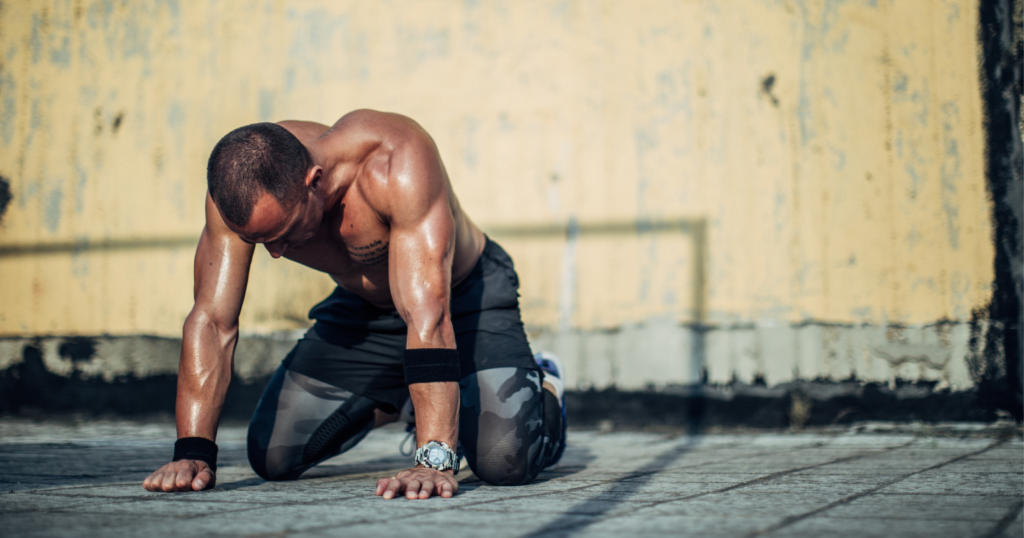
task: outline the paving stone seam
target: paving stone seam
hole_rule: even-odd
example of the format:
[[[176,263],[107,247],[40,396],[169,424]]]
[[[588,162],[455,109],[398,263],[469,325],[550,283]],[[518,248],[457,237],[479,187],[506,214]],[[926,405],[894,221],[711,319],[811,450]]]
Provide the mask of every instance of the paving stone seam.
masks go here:
[[[986,534],[983,538],[994,538],[1002,534],[1017,518],[1024,508],[1024,500],[1020,500],[1015,506],[1010,509],[1007,513],[993,528],[990,532]]]
[[[119,503],[115,501],[102,503],[101,506],[121,504],[129,504],[137,502],[171,502],[185,504],[205,503],[232,504],[238,504],[244,501],[231,501],[192,499],[172,499],[159,495],[143,497],[124,497],[125,502]],[[156,514],[147,515],[147,517],[166,519],[197,519],[217,516],[225,514],[234,514],[280,506],[275,503],[267,503],[249,502],[259,505],[236,510],[226,510],[191,516]],[[24,512],[38,512],[76,514],[76,512],[58,508],[25,510]],[[417,509],[415,513],[399,516],[393,519],[401,519],[423,515],[423,513],[437,511],[429,508]],[[345,524],[354,525],[377,522],[378,520],[371,518],[349,521]],[[311,532],[336,527],[332,524],[322,527],[315,527],[303,530],[303,532]],[[323,505],[336,504],[338,500],[332,500],[331,502],[304,502],[303,505]],[[37,495],[43,495],[53,497],[69,497],[65,495],[33,493]],[[72,498],[98,498],[90,495],[77,495]],[[339,500],[348,500],[361,497],[354,495]],[[101,497],[105,499],[115,499],[115,497]],[[126,485],[135,483],[122,483],[118,485]],[[203,493],[199,492],[196,497]]]
[[[390,518],[391,522],[420,516],[426,513],[432,513],[457,510],[469,507],[516,499],[563,493],[595,487],[612,482],[620,481],[623,479],[611,479],[596,483],[558,491],[522,495],[514,497],[507,497],[473,503],[465,503],[444,508],[426,507],[422,509],[417,508],[415,512]],[[346,522],[346,525],[355,525],[378,522],[378,519],[361,519]],[[314,532],[321,530],[335,528],[335,524],[318,527],[305,528],[302,532]],[[726,460],[716,460],[699,464],[696,466],[711,464],[751,456],[751,454],[745,454]],[[225,511],[197,516],[197,518],[217,515]],[[259,509],[258,507],[246,510],[232,511],[234,513]],[[753,455],[771,453],[774,451],[762,451]],[[643,473],[648,476],[658,471]],[[814,446],[804,446],[798,448],[814,448]],[[633,474],[631,479],[641,475]],[[737,443],[732,446],[739,446],[743,443]],[[146,497],[150,498],[160,498],[158,497]]]
[[[366,478],[377,477],[383,474],[395,474],[405,467],[392,469],[347,475],[323,477],[308,479],[310,484],[327,484],[361,479]],[[88,488],[118,486],[133,484],[135,482],[112,482],[114,483],[87,484],[71,486],[63,486],[47,487],[25,490],[19,493],[40,493],[45,491],[64,490]],[[697,453],[747,446],[747,443],[737,442],[707,448],[702,450],[698,448]],[[819,441],[812,444],[796,447],[795,450],[799,450],[822,447],[823,443]],[[672,470],[701,467],[709,463],[705,462],[700,464],[685,466],[675,467],[665,470]],[[640,473],[630,477],[623,477],[622,481],[646,475],[648,473]],[[718,460],[719,462],[728,461],[751,455],[747,454],[724,460]],[[22,475],[26,476],[35,476],[58,477],[63,475]],[[83,478],[95,478],[95,475],[79,475]],[[764,451],[753,454],[756,455],[769,453],[773,451]],[[379,459],[364,463],[371,464]],[[101,498],[106,498],[110,496],[94,496]],[[469,483],[476,482],[470,479]],[[473,476],[470,471],[469,476]]]
[[[163,502],[189,504],[219,504],[226,505],[239,504],[260,505],[253,508],[274,506],[277,504],[271,502],[213,499],[207,499],[180,497],[173,497],[157,495],[138,497],[93,495],[85,494],[77,495],[43,492],[19,491],[0,495],[0,499],[5,495],[30,495],[51,498],[83,500],[80,504],[85,504],[90,500],[105,500],[110,501],[100,505],[113,504],[146,503]],[[36,511],[58,511],[60,509],[42,508],[40,509],[30,509]],[[340,500],[347,500],[360,497],[356,495],[351,495]]]
[[[869,453],[861,453],[843,457],[816,464],[776,472],[743,482],[718,490],[654,502],[647,506],[658,506],[656,505],[685,500],[711,494],[722,493],[766,482],[791,474],[811,469],[877,455],[907,447],[915,441],[911,441],[902,445],[891,447]]]
[[[589,480],[587,484],[560,490],[527,494],[463,504],[456,507],[438,509],[439,511],[452,510],[463,508],[480,506],[505,501],[575,492],[613,483],[636,479],[646,477],[663,471],[652,471],[633,473],[627,473],[627,475],[622,477],[606,479],[594,482]],[[707,465],[735,460],[751,456],[751,454],[743,454],[732,458],[721,460],[715,460],[687,466],[678,467],[674,469],[689,468],[695,468]],[[754,456],[762,454],[772,453],[772,451],[763,451],[752,454]],[[742,446],[741,442],[729,446]],[[811,447],[799,447],[802,448],[813,448]]]
[[[638,478],[643,478],[653,474],[672,472],[677,472],[684,469],[694,469],[710,465],[730,462],[739,459],[749,458],[767,454],[774,454],[778,450],[761,450],[763,451],[752,453],[744,453],[733,457],[698,463],[675,466],[671,466],[652,471],[643,471],[626,474],[630,475],[617,478],[607,479],[601,483],[632,480]],[[822,444],[818,442],[814,444],[798,446],[790,450],[795,451],[810,449],[822,449]],[[731,448],[735,446],[745,446],[741,443],[738,443],[724,448]],[[757,474],[755,472],[747,474]]]
[[[238,513],[276,506],[271,504],[267,504],[262,506],[233,510],[225,510],[203,514],[188,515],[178,514],[173,515],[169,514],[147,514],[145,518],[155,518],[173,520],[181,520],[198,519],[204,517]],[[82,513],[64,508],[50,508],[48,509],[29,509],[23,510],[17,513],[30,513],[34,512],[45,513],[55,513],[76,515]],[[122,504],[130,504],[135,501],[130,501],[121,503],[113,502],[99,504],[95,506],[108,506]],[[130,516],[133,514],[117,513],[102,513],[98,515],[121,516]]]
[[[833,464],[894,451],[909,446],[914,443],[916,438],[901,445],[886,448],[869,453],[856,454],[816,464],[773,473],[737,484],[715,490],[652,502],[643,502],[636,509],[642,509],[673,502],[683,501],[715,494],[723,493],[772,480],[789,474]],[[586,522],[567,522],[562,525],[557,525],[557,520],[539,530],[529,534],[528,537],[537,538],[553,532],[576,531],[602,521],[619,517],[618,515],[606,516],[599,514]],[[573,509],[592,501],[579,502],[576,507],[570,508],[566,513],[573,514]],[[657,473],[659,471],[653,471],[649,474]],[[749,454],[743,457],[750,457]]]
[[[354,500],[368,498],[365,502],[355,502],[353,506],[366,507],[367,511],[376,515],[360,516],[360,521],[346,521],[345,525],[375,525],[386,524],[380,517],[385,516],[388,520],[405,519],[408,523],[410,518],[423,517],[427,512],[421,511],[415,503],[401,503],[397,506],[398,510],[381,509],[378,505],[374,504],[374,498],[366,495],[347,495],[343,498],[337,497],[326,499],[322,498],[334,492],[347,492],[360,491],[364,488],[362,477],[380,477],[380,471],[355,475],[344,475],[324,476],[303,480],[306,484],[265,482],[256,478],[236,479],[232,482],[227,482],[221,487],[236,484],[240,486],[220,491],[219,495],[208,495],[214,492],[202,492],[180,495],[167,495],[153,494],[142,496],[147,493],[143,491],[136,480],[108,483],[106,487],[110,487],[130,490],[124,491],[127,495],[118,497],[98,496],[88,494],[74,495],[72,491],[82,491],[82,488],[97,487],[96,483],[71,486],[46,487],[36,490],[22,490],[18,492],[42,498],[57,499],[67,499],[67,503],[58,508],[33,508],[23,511],[30,514],[29,519],[36,518],[41,522],[47,517],[44,513],[61,514],[53,518],[68,518],[87,513],[89,499],[95,499],[94,505],[105,507],[105,511],[111,516],[111,523],[116,523],[112,528],[117,528],[122,530],[135,527],[147,517],[154,518],[153,525],[166,525],[166,522],[173,522],[177,517],[179,521],[190,521],[189,525],[207,525],[207,521],[216,521],[219,516],[235,521],[244,521],[269,508],[286,508],[290,505],[340,506],[349,504]],[[478,505],[483,505],[476,509],[484,509],[488,512],[497,514],[504,512],[509,517],[518,517],[522,514],[527,513],[517,500],[527,496],[548,495],[576,491],[581,493],[576,494],[577,499],[573,499],[563,504],[573,507],[579,506],[581,497],[595,502],[589,506],[598,510],[576,514],[556,511],[546,520],[554,522],[561,518],[562,523],[559,527],[572,529],[567,520],[574,519],[583,523],[575,530],[584,530],[591,525],[600,525],[602,521],[614,524],[623,524],[627,521],[634,506],[652,506],[661,503],[649,503],[652,496],[644,493],[647,484],[658,484],[665,472],[674,468],[668,467],[661,471],[656,471],[625,473],[605,473],[600,470],[609,466],[605,460],[607,455],[603,452],[597,455],[597,465],[589,464],[575,467],[597,469],[596,475],[601,478],[595,484],[592,477],[588,482],[570,490],[548,491],[513,497],[503,497],[495,500],[479,502],[468,498],[465,504],[459,503],[455,506],[447,502],[433,502],[425,504],[425,507],[437,507],[442,509],[430,511],[446,511],[451,507],[447,513],[459,518],[465,517],[465,514],[459,514],[460,510]],[[764,472],[774,466],[777,470],[782,464],[787,465],[803,463],[799,461],[788,461],[778,462],[773,460],[792,452],[796,454],[792,457],[783,457],[784,460],[799,460],[801,454],[794,450],[820,450],[809,454],[813,456],[815,461],[831,455],[851,457],[858,451],[862,452],[869,451],[874,454],[862,454],[861,457],[884,454],[880,449],[897,450],[904,448],[902,452],[887,457],[883,456],[882,462],[888,462],[892,461],[905,465],[915,459],[913,455],[920,451],[916,451],[914,445],[909,448],[901,447],[884,447],[880,445],[870,446],[847,446],[843,447],[827,446],[816,444],[802,444],[797,447],[791,446],[777,446],[767,447],[771,450],[742,454],[738,454],[734,457],[710,460],[675,468],[675,476],[681,476],[687,483],[691,482],[688,477],[700,477],[700,471],[712,467],[728,467],[728,462],[748,458],[761,458],[763,454],[767,454],[765,460],[770,464],[759,473],[741,473],[733,474],[723,471],[723,476],[731,476],[732,480],[724,481],[716,480],[717,484],[706,481],[694,481],[687,486],[694,486],[702,488],[710,486],[720,489],[737,485],[735,480],[736,476],[742,478],[757,477],[749,482],[759,479],[765,479]],[[1019,521],[1015,521],[1021,510],[1017,505],[1010,512],[1003,516],[998,516],[998,509],[985,520],[975,522],[971,529],[978,536],[996,536],[1010,528],[1019,527]],[[830,478],[837,480],[852,480],[854,487],[865,487],[878,483],[878,480],[892,479],[891,468],[890,473],[879,472],[851,475],[845,472],[841,475],[831,474],[827,471],[810,471],[805,475],[813,480],[819,480],[826,481]],[[1014,501],[1021,498],[1014,495],[984,494],[963,496],[965,500],[990,504],[997,502],[999,507],[1007,507],[1014,505]],[[981,482],[995,480],[999,481],[1012,480],[1020,476],[1020,472],[1005,472],[993,472],[971,473],[970,480]],[[482,487],[480,491],[484,496],[499,495],[505,495],[510,488],[494,488],[486,485],[476,486],[480,483],[478,479],[466,484],[466,493],[472,493],[474,489]],[[969,466],[968,462],[979,462],[993,460],[996,454],[1002,454],[1011,452],[1005,446],[987,452],[983,454],[965,455],[972,458],[966,462],[962,462],[956,467]],[[958,451],[929,450],[927,454],[935,454],[927,458],[936,461],[942,458],[947,459],[966,456],[955,452],[977,449],[981,447],[976,446],[962,446]],[[548,473],[547,479],[553,481],[544,488],[560,488],[567,485],[573,475],[561,476],[561,473]],[[172,515],[178,508],[185,510],[192,508],[199,508],[194,503],[210,503],[210,513],[190,515]],[[624,491],[632,489],[628,487],[622,488],[621,499],[604,498],[610,494],[616,494],[616,486],[620,484],[624,485],[629,479],[639,482],[635,491]],[[920,502],[927,504],[932,500],[922,498],[926,495],[939,497],[944,494],[920,493],[893,493],[877,491],[872,496],[906,495],[921,496]],[[713,452],[709,455],[707,450],[698,450],[690,452],[681,452],[691,461],[690,457],[701,459],[713,457],[719,454]],[[242,489],[240,497],[248,498],[271,497],[278,500],[272,500],[264,499],[262,503],[258,501],[228,500],[236,495],[232,494],[231,489]],[[929,476],[952,476],[966,474],[962,472],[939,470],[914,479],[914,482]],[[302,517],[296,517],[294,522],[301,528],[304,523],[320,526],[316,518]],[[902,518],[896,517],[882,517],[878,519],[897,521],[908,519],[914,521],[928,521],[919,517]],[[119,505],[125,507],[125,511],[143,512],[142,521],[138,521],[139,515],[132,516],[116,509]],[[669,475],[667,488],[656,488],[658,497],[664,494],[660,490],[672,491],[674,482]],[[172,512],[158,515],[144,515],[150,506],[158,508],[163,512]],[[773,482],[768,482],[770,488],[787,483],[789,479],[779,477]],[[849,516],[845,514],[835,513],[835,519],[855,521],[860,518]],[[748,489],[738,489],[733,493],[751,495],[755,494],[753,485]],[[777,522],[782,518],[782,513],[764,522],[756,522],[751,525]],[[588,488],[601,487],[603,484],[613,486],[606,490],[590,492]],[[318,501],[306,501],[304,497],[307,493],[321,497]],[[681,447],[672,444],[666,445],[662,444],[658,448],[664,451]],[[488,505],[484,503],[498,502],[509,501],[511,506],[503,507],[499,505]],[[282,536],[289,530],[285,530],[277,533],[271,532],[259,536]],[[809,522],[825,521],[832,518],[827,515],[819,519],[813,519]],[[388,516],[388,512],[397,512],[403,515],[396,517]],[[853,493],[854,488],[845,487],[840,489]],[[857,477],[864,477],[864,483],[857,484]],[[319,532],[312,527],[301,532]],[[787,469],[791,473],[799,473],[800,469]],[[756,448],[749,443],[744,443],[748,449]],[[907,444],[922,443],[921,438]],[[877,502],[885,504],[887,500],[876,499]],[[245,502],[248,506],[231,506],[236,503],[240,505]],[[818,466],[831,464],[830,462],[818,463]],[[337,524],[329,526],[333,530],[337,530]],[[862,464],[855,464],[848,467],[857,468]],[[136,488],[140,495],[132,496]],[[375,518],[369,521],[362,520],[366,517]],[[663,502],[673,502],[679,499],[670,499]],[[986,498],[992,498],[992,501],[978,500]],[[1019,462],[1013,461],[1014,465],[1019,468]],[[595,531],[602,527],[596,527],[588,530]],[[1006,520],[1002,528],[997,525]],[[650,455],[645,452],[642,457],[646,458]],[[799,474],[788,474],[788,476],[802,476]],[[520,527],[520,532],[530,532]],[[863,465],[870,466],[870,459]],[[12,493],[7,499],[16,498]],[[98,519],[92,523],[102,524]],[[0,528],[5,527],[5,523],[0,523]],[[0,505],[4,499],[0,494]],[[277,523],[271,524],[269,528],[275,527]],[[708,496],[714,491],[703,493]],[[416,520],[412,519],[411,524],[415,525]],[[366,462],[358,462],[357,467]],[[224,511],[214,511],[223,507]],[[944,464],[949,465],[953,461],[948,461]],[[899,468],[897,464],[889,466]],[[6,518],[0,515],[0,521]],[[288,518],[280,522],[285,524]],[[580,469],[573,469],[574,474]],[[666,514],[671,516],[671,509]],[[241,476],[240,473],[230,473],[236,475]],[[843,451],[837,454],[832,451]],[[711,474],[707,477],[715,479]],[[231,475],[230,480],[237,477]],[[587,474],[585,469],[581,474]],[[675,457],[668,461],[675,461]],[[854,506],[861,506],[860,502]],[[944,521],[944,517],[937,518]],[[687,467],[694,468],[689,471]],[[867,502],[864,506],[872,504]],[[105,476],[104,472],[99,476]],[[996,522],[999,517],[1003,518]],[[107,507],[116,507],[112,509]]]
[[[993,493],[931,493],[909,492],[901,492],[899,493],[875,493],[874,496],[882,496],[903,497],[907,496],[928,497],[971,497],[990,498],[994,499],[999,498],[1017,498],[1020,496],[1016,495]],[[784,494],[805,494],[809,491],[814,491],[818,488],[806,488],[801,490],[778,490],[749,492],[745,491],[739,491],[735,494],[744,495],[762,495],[769,494],[773,495]]]
[[[181,494],[195,493],[197,492],[179,492],[174,497],[170,495],[156,494],[136,497],[128,496],[99,495],[87,494],[73,494],[51,493],[49,489],[42,492],[24,491],[5,494],[10,495],[30,494],[43,497],[67,499],[94,499],[101,500],[105,499],[122,500],[134,502],[164,502],[187,503],[234,504],[242,503],[255,504],[274,504],[263,501],[249,501],[200,498],[198,495],[181,496]],[[358,495],[351,495],[344,498],[344,500],[358,498]]]
[[[140,484],[141,488],[141,482],[129,481],[131,482],[118,482],[96,483],[68,486],[62,486],[46,487],[24,490],[18,493],[26,493],[45,494],[42,492],[51,492],[89,488],[123,486],[135,484]],[[387,470],[363,473],[351,475],[346,475],[335,477],[322,477],[307,479],[305,483],[311,485],[325,484],[355,480],[377,476],[387,473],[396,474],[400,469]],[[18,476],[34,476],[57,477],[62,475],[15,475]],[[85,475],[79,475],[75,478],[94,478],[97,476]],[[8,476],[13,476],[9,473],[4,473]]]
[[[483,501],[463,503],[458,505],[434,508],[430,512],[456,510],[529,497],[535,497],[553,495],[590,489],[609,484],[645,477],[664,470],[653,470],[651,471],[629,473],[626,477],[606,480],[573,488],[549,492],[526,494]],[[692,468],[744,458],[755,457],[762,454],[774,454],[776,450],[767,450],[751,454],[741,454],[732,458],[708,461],[686,466],[674,467],[672,469],[685,468]],[[392,521],[414,518],[424,512],[419,512],[395,516]],[[815,449],[821,447],[822,443],[817,442],[813,444],[800,446],[790,450]],[[324,481],[324,484],[357,479],[352,475],[345,475],[345,477]],[[381,474],[378,472],[361,473],[358,478]],[[725,447],[717,447],[714,449],[729,448],[745,445],[741,443],[736,443]],[[314,532],[320,528],[311,528],[302,532]],[[359,525],[366,522],[349,522],[349,525]],[[899,447],[893,447],[892,450],[911,444],[913,440],[906,444]],[[329,526],[324,529],[333,528]],[[673,448],[678,450],[678,446]]]
[[[379,477],[384,474],[388,474],[393,475],[407,467],[401,467],[392,469],[355,474],[350,474],[337,476],[316,478],[307,480],[316,480],[320,483],[329,483],[356,480],[364,478],[368,478]],[[746,443],[738,442],[725,444],[721,446],[702,448],[695,450],[696,453],[720,451],[719,450],[746,446]],[[460,483],[474,483],[480,481],[478,478],[474,480],[475,476],[470,469],[467,474],[466,478],[460,479]],[[811,448],[816,448],[820,446],[820,441],[814,444],[797,447],[797,450]],[[707,463],[701,463],[690,467],[698,467]],[[560,471],[554,470],[548,472],[557,473]],[[681,469],[687,466],[677,467]],[[760,452],[759,454],[770,452]],[[390,457],[382,459],[392,459]],[[731,461],[729,460],[719,460],[722,461]],[[575,472],[569,474],[575,474]]]
[[[626,481],[649,476],[663,471],[656,470],[647,472],[631,473],[624,477],[609,479],[572,488],[549,492],[528,494],[463,504],[456,506],[441,508],[432,511],[446,511],[464,509],[493,503],[532,497],[560,494],[592,488],[611,483]],[[669,468],[665,470],[693,468],[745,458],[754,457],[763,454],[773,454],[777,450],[765,450],[751,454],[747,453],[738,455],[732,458],[713,460],[692,465]],[[378,476],[382,473],[387,473],[392,471],[382,471],[353,475],[347,475],[339,477],[325,477],[321,479],[316,479],[318,484],[326,484]],[[53,490],[62,488],[48,488],[44,490],[36,490],[38,494],[67,497]],[[823,445],[820,441],[815,443],[796,447],[792,450],[816,449]],[[180,499],[172,502],[230,502],[197,499],[190,500]],[[166,500],[157,495],[135,499],[150,501]],[[736,443],[721,447],[715,447],[715,450],[740,446],[744,446],[744,443]],[[393,519],[402,519],[419,516],[420,512],[403,516],[399,516]],[[108,499],[112,497],[106,496],[76,495],[76,497],[95,497]],[[316,502],[303,504],[332,504],[338,501],[333,499],[327,503]],[[247,509],[230,512],[238,512],[259,509],[259,506]],[[80,489],[87,486],[73,486],[66,489]],[[342,500],[349,500],[360,496],[349,496]],[[118,483],[108,485],[127,485],[133,483]],[[216,514],[204,514],[195,517],[211,516]],[[41,493],[41,491],[54,491],[50,494]],[[306,529],[312,531],[317,529]]]
[[[122,496],[116,496],[85,494],[66,494],[61,492],[69,490],[104,487],[127,486],[135,484],[134,482],[121,482],[49,487],[19,491],[18,493],[42,495],[48,496],[94,498],[106,499],[113,498],[127,498]],[[307,485],[320,485],[368,478],[379,477],[384,474],[396,474],[400,469],[393,470],[380,471],[333,477],[323,477],[308,479]],[[588,481],[586,485],[554,492],[536,493],[513,497],[511,499],[572,491],[598,486],[605,483],[645,476],[651,473],[637,473],[618,479],[609,479],[595,484]],[[733,458],[700,463],[689,467],[695,467],[752,456],[749,453]],[[160,499],[159,494],[145,497],[126,497],[138,499]],[[722,448],[729,448],[743,445],[743,443],[733,443]],[[507,499],[480,501],[484,504]],[[771,453],[773,451],[762,451],[752,455]],[[461,483],[475,483],[480,481],[476,479]],[[799,447],[800,449],[816,447],[812,445]],[[233,502],[231,501],[218,501],[211,500],[207,502]],[[475,476],[470,473],[467,478]],[[186,494],[195,492],[179,492]],[[675,469],[688,468],[684,466]],[[359,496],[350,496],[354,498]]]
[[[988,522],[983,519],[973,519],[953,518],[931,515],[927,517],[895,516],[882,516],[871,514],[870,519],[874,521],[913,522],[937,522],[969,523],[980,524]],[[867,518],[863,515],[830,515],[823,519],[832,520],[847,520],[864,522]],[[991,535],[987,533],[980,538],[985,538]],[[1012,523],[1012,517],[1007,524]],[[1017,512],[1012,512],[1015,517]],[[998,535],[997,531],[993,536]]]
[[[937,464],[903,475],[879,485],[846,497],[805,513],[787,517],[780,522],[768,528],[751,533],[747,537],[761,536],[771,533],[831,509],[872,494],[877,491],[907,479],[913,476],[927,472],[988,451],[1001,445],[1008,440],[1001,439],[982,449],[964,454],[941,463]]]
[[[76,513],[67,510],[68,507],[60,507],[56,508],[50,507],[45,508],[26,508],[5,512],[0,512],[0,515],[4,515],[28,513]],[[111,504],[116,504],[116,502],[112,501],[111,502],[94,504],[96,506],[103,506]],[[74,504],[75,507],[80,506],[83,504],[90,504],[87,502]]]
[[[994,498],[998,497],[1013,498],[1017,498],[1021,495],[994,493],[933,493],[911,492],[895,492],[893,493],[879,492],[874,494],[877,496],[919,496],[942,497],[961,497],[965,496],[976,497]]]
[[[872,455],[905,447],[914,441],[900,447],[891,447],[886,450],[869,454],[860,454],[814,465],[780,472],[739,484],[711,492],[695,495],[688,498],[719,492],[727,491],[769,480],[787,474],[825,465]],[[599,486],[605,484],[630,480],[655,474],[661,471],[651,471],[644,473],[632,473],[625,477],[603,480],[597,483],[558,491],[543,493],[539,495],[547,495],[582,490]],[[191,503],[198,502],[212,502],[229,504],[236,501],[230,501],[207,499],[167,499],[160,496],[133,498],[128,502],[146,502],[161,501]],[[97,484],[57,488],[47,488],[39,490],[31,490],[23,492],[39,495],[66,497],[68,495],[60,495],[59,490],[78,489],[89,487],[97,487]],[[759,454],[770,454],[776,451],[763,451],[753,454],[742,454],[733,458],[703,462],[695,465],[678,467],[673,469],[693,468],[745,458],[754,457]],[[526,495],[462,505],[450,509],[454,509],[516,499],[523,497],[534,497],[538,494]],[[343,477],[330,477],[322,483],[352,480],[360,478],[354,475],[347,475]],[[231,513],[259,509],[268,506],[264,504],[258,507],[254,507],[243,510],[230,511]],[[81,495],[81,497],[110,499],[112,497],[102,496]],[[815,448],[822,445],[818,443],[811,446],[802,446],[797,449]],[[131,484],[135,482],[121,482],[108,485],[123,485]],[[369,475],[374,476],[379,475],[379,471],[375,473],[361,473],[362,476]],[[670,502],[687,498],[683,497],[663,502]],[[402,517],[414,517],[421,514],[417,513]],[[216,514],[202,514],[195,517],[202,517]],[[662,503],[650,503],[651,506]],[[337,502],[337,499],[332,499],[332,503]],[[351,495],[348,499],[356,497]],[[222,514],[227,512],[217,512]]]
[[[237,510],[226,510],[190,516],[186,515],[150,514],[145,517],[173,520],[189,520],[220,516],[226,514],[235,514],[257,510],[277,507],[279,504],[264,503],[260,505]],[[51,509],[41,509],[23,510],[22,513],[33,512],[59,513],[66,514],[80,514],[77,512],[59,508]],[[346,522],[346,525],[356,525],[380,522],[372,517]],[[400,516],[393,519],[401,519],[419,516],[425,513],[435,511],[428,509],[416,509],[416,513]],[[302,532],[313,532],[326,529],[335,528],[336,524],[314,527],[302,530]],[[122,503],[110,502],[99,505],[106,506],[120,504],[129,504],[140,500],[129,498],[128,502]],[[106,514],[112,516],[128,516],[131,514]],[[303,505],[309,505],[315,503],[303,503]],[[182,502],[180,501],[164,501],[168,502]]]

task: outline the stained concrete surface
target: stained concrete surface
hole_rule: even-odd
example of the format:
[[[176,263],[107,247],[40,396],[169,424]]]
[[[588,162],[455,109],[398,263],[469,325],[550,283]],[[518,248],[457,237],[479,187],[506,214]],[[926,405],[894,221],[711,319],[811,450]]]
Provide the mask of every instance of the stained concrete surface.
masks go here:
[[[563,464],[524,487],[493,487],[465,474],[457,497],[424,501],[384,500],[372,496],[373,482],[408,463],[397,451],[405,432],[394,426],[375,431],[353,450],[314,469],[295,482],[269,483],[256,477],[245,462],[244,425],[223,425],[220,435],[221,459],[217,488],[204,493],[154,494],[141,489],[142,478],[168,459],[174,428],[169,422],[0,418],[0,534],[7,536],[165,536],[210,535],[245,536],[467,536],[759,536],[1023,536],[1022,509],[1024,502],[1024,449],[1020,428],[1012,424],[903,424],[865,423],[798,433],[730,430],[693,436],[672,432],[572,431]]]

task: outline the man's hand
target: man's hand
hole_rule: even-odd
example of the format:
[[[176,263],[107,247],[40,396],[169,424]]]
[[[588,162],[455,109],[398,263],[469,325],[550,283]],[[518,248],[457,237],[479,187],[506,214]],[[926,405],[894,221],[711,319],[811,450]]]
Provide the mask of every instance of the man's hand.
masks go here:
[[[181,460],[166,464],[146,478],[143,485],[146,490],[157,492],[167,492],[198,491],[206,489],[212,489],[215,485],[216,480],[215,473],[208,464],[202,461],[190,460]]]
[[[427,499],[434,495],[438,495],[444,498],[451,498],[458,490],[459,484],[451,471],[441,471],[420,467],[399,471],[394,477],[378,479],[375,495],[381,496],[385,499],[391,499],[404,491],[407,499]]]

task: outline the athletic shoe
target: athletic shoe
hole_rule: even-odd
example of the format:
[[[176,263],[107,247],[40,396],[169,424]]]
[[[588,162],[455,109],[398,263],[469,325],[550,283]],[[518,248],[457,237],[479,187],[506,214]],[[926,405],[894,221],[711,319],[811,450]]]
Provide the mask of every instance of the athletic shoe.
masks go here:
[[[545,374],[544,381],[552,385],[556,390],[556,395],[559,401],[561,408],[561,437],[559,446],[551,461],[547,464],[545,468],[551,468],[557,465],[564,453],[567,435],[567,422],[566,407],[564,395],[564,368],[558,357],[549,352],[542,351],[535,354],[534,358],[538,366]]]

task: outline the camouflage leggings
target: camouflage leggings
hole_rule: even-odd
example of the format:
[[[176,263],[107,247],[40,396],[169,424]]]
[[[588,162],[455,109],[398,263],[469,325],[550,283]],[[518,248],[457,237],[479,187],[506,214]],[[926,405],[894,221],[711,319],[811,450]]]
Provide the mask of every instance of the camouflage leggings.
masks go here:
[[[502,367],[478,371],[461,379],[460,440],[470,467],[479,479],[495,485],[519,485],[531,480],[547,465],[560,444],[561,421],[559,401],[549,392],[541,389],[542,371],[513,367]],[[248,455],[251,466],[258,475],[268,480],[294,479],[313,466],[353,447],[373,428],[376,403],[372,400],[293,371],[282,365],[273,377],[259,402],[248,431]]]

